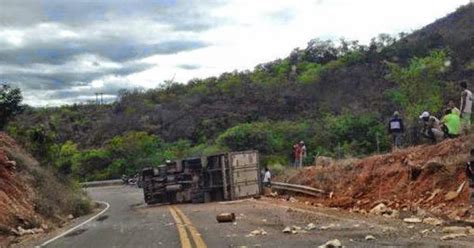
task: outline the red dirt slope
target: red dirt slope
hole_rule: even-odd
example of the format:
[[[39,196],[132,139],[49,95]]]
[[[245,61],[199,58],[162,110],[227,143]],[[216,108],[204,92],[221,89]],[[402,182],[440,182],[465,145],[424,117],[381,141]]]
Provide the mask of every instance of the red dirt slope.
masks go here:
[[[6,153],[13,152],[23,153],[14,141],[3,133],[0,133],[0,234],[9,234],[11,228],[20,225],[28,224],[29,221],[42,221],[35,213],[34,208],[33,196],[34,192],[28,185],[29,185],[17,171],[16,162],[10,160]]]
[[[377,204],[382,202],[392,209],[412,210],[423,209],[435,215],[454,218],[466,215],[469,208],[468,197],[468,184],[466,183],[460,188],[465,180],[464,165],[468,158],[468,152],[473,144],[474,135],[452,140],[447,140],[435,145],[424,145],[397,151],[389,154],[374,156],[358,160],[337,161],[328,167],[312,166],[299,171],[287,180],[291,183],[303,184],[332,192],[332,197],[320,198],[311,198],[310,201],[333,207],[339,207],[349,209],[357,209],[368,211]]]

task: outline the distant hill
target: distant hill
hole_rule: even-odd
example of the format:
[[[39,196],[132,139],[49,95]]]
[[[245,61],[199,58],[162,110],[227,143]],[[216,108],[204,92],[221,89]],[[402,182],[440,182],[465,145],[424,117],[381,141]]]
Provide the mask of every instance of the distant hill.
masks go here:
[[[474,4],[469,4],[425,27],[411,34],[395,38],[385,35],[379,36],[366,46],[349,41],[337,46],[324,41],[312,40],[305,49],[295,49],[288,57],[256,66],[253,71],[229,72],[216,77],[192,80],[186,84],[170,83],[161,88],[144,91],[128,91],[121,92],[117,102],[110,105],[101,106],[89,105],[79,105],[56,108],[29,109],[12,123],[9,130],[18,137],[28,137],[36,142],[47,142],[59,144],[72,140],[82,148],[101,147],[106,140],[129,131],[143,131],[156,135],[169,142],[185,139],[195,144],[212,141],[220,134],[229,128],[241,123],[271,121],[289,121],[312,120],[316,121],[329,114],[337,115],[347,113],[357,115],[367,113],[373,114],[381,121],[386,120],[398,106],[385,94],[389,90],[398,88],[396,84],[386,78],[390,71],[386,62],[396,63],[404,67],[412,58],[427,56],[433,49],[445,49],[450,57],[451,67],[441,77],[444,100],[458,97],[457,83],[463,78],[474,82]]]

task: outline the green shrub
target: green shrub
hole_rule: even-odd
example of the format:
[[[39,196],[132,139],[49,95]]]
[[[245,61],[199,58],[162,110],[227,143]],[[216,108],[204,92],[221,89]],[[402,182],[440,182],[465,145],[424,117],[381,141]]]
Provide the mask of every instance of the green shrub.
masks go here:
[[[85,194],[81,193],[77,193],[72,199],[71,203],[72,207],[72,208],[71,212],[73,216],[81,216],[89,213],[92,212],[93,206],[93,205],[90,200]]]
[[[345,114],[347,115],[335,116],[330,115],[325,117],[323,122],[325,127],[324,130],[327,130],[328,134],[326,137],[326,142],[320,142],[326,144],[326,147],[331,147],[333,152],[338,148],[342,149],[346,155],[353,155],[355,156],[369,154],[373,153],[377,151],[377,138],[379,142],[379,148],[382,152],[389,148],[389,142],[385,125],[377,120],[373,115],[368,114],[355,116],[351,114]]]
[[[268,166],[268,167],[272,174],[272,176],[277,176],[283,174],[287,169],[288,168],[279,163],[274,163],[269,165]]]
[[[394,63],[389,63],[390,71],[388,78],[394,81],[399,85],[399,89],[391,93],[392,100],[401,106],[410,119],[415,119],[423,111],[428,111],[432,113],[439,111],[443,104],[442,98],[441,77],[449,68],[446,62],[448,60],[447,53],[442,50],[431,51],[429,56],[421,58],[413,58],[407,67],[402,67]]]
[[[305,84],[315,83],[320,81],[323,66],[319,64],[313,63],[308,63],[310,64],[306,64],[301,73],[298,77],[298,81]]]
[[[89,181],[96,180],[96,174],[101,171],[107,168],[110,162],[110,154],[106,150],[102,149],[91,149],[80,153],[73,157],[72,162],[72,172],[75,177],[80,180]]]

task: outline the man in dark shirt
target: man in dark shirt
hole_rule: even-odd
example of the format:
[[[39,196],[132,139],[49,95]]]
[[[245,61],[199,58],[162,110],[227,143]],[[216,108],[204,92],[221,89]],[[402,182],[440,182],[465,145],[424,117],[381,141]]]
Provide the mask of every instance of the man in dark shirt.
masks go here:
[[[395,111],[390,121],[388,126],[389,128],[389,132],[392,136],[393,144],[393,148],[400,148],[401,146],[401,137],[404,130],[403,120],[400,117],[399,111]]]

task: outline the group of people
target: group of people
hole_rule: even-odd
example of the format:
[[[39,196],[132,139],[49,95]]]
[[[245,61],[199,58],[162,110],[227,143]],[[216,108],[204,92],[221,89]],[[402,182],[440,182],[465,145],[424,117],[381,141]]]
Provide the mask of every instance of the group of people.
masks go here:
[[[305,144],[304,141],[300,141],[300,142],[293,145],[293,151],[294,161],[293,166],[297,168],[301,168],[303,166],[303,162],[307,155],[307,149]]]
[[[472,103],[473,99],[472,92],[467,87],[467,82],[463,80],[460,84],[462,90],[460,108],[457,108],[453,100],[449,101],[443,115],[440,121],[436,116],[432,115],[427,111],[422,112],[419,117],[422,124],[421,134],[430,140],[435,143],[446,138],[455,138],[463,133],[467,133],[470,131],[471,121]],[[397,148],[401,147],[401,138],[404,131],[404,126],[403,121],[398,111],[395,111],[389,123],[388,128],[393,140],[393,147]]]

